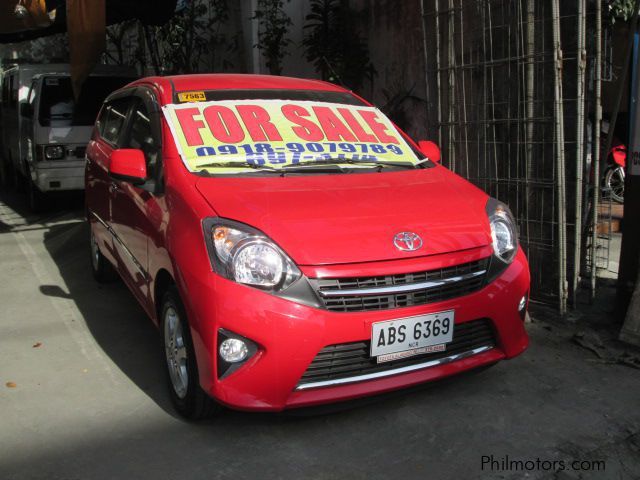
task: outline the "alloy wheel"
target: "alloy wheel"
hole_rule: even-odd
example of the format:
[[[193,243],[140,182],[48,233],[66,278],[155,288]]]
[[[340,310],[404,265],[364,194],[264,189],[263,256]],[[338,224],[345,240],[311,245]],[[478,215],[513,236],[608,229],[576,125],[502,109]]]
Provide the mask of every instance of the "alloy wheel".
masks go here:
[[[182,399],[187,395],[188,386],[189,382],[187,364],[187,352],[183,330],[182,323],[176,310],[171,306],[165,309],[164,320],[164,338],[166,358],[169,374],[173,389],[178,397]]]

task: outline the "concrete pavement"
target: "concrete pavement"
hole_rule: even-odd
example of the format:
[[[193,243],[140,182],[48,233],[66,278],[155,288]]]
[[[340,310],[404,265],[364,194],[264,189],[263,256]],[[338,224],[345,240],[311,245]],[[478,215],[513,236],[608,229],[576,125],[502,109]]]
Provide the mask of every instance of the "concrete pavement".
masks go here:
[[[81,202],[75,199],[54,207],[46,216],[36,218],[25,213],[18,197],[0,195],[0,452],[0,479],[110,479],[367,478],[445,479],[504,478],[640,478],[640,370],[598,362],[592,354],[570,342],[574,328],[538,322],[529,325],[532,346],[523,356],[480,373],[332,414],[303,417],[229,412],[199,424],[187,423],[174,415],[166,391],[159,340],[154,328],[121,282],[99,287],[93,280],[89,269],[85,226],[81,217]],[[577,472],[569,467],[572,460],[605,461],[605,471]],[[506,461],[539,461],[535,470],[504,469]],[[552,461],[565,462],[565,469],[545,468]]]

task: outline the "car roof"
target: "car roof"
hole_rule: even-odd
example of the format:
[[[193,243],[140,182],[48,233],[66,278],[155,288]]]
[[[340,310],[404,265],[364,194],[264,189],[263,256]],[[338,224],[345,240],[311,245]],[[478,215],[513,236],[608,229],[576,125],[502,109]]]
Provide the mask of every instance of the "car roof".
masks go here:
[[[191,75],[182,75],[159,77],[148,77],[137,80],[130,84],[126,88],[144,85],[152,85],[161,93],[161,104],[173,103],[173,92],[223,90],[254,90],[269,89],[326,91],[339,92],[349,92],[348,90],[333,84],[324,81],[289,77],[251,74],[195,74]]]

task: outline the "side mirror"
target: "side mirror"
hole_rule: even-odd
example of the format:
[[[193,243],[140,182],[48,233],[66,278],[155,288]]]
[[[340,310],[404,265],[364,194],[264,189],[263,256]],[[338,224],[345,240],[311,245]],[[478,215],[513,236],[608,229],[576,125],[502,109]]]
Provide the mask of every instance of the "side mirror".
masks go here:
[[[435,142],[424,140],[418,141],[418,147],[421,152],[428,158],[435,163],[439,163],[441,159],[441,152],[439,147]]]
[[[27,103],[21,103],[20,106],[20,115],[27,118],[32,118],[33,114],[33,109],[31,104]]]
[[[139,185],[145,182],[147,177],[146,160],[142,150],[136,149],[117,149],[112,152],[110,157],[109,172],[110,176],[115,179],[131,183],[134,185]]]

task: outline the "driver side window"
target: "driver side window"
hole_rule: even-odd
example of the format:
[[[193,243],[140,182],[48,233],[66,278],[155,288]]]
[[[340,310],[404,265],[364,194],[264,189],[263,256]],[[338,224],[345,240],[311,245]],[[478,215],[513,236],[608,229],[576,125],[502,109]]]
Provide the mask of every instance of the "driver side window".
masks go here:
[[[102,138],[113,145],[118,147],[118,141],[121,136],[122,129],[125,124],[126,115],[131,101],[130,98],[120,98],[108,102],[103,108],[97,122],[97,128]]]
[[[147,173],[148,178],[152,179],[156,179],[161,147],[160,143],[153,133],[152,120],[147,108],[141,100],[137,100],[131,112],[131,117],[129,131],[122,147],[142,150],[146,159]]]

